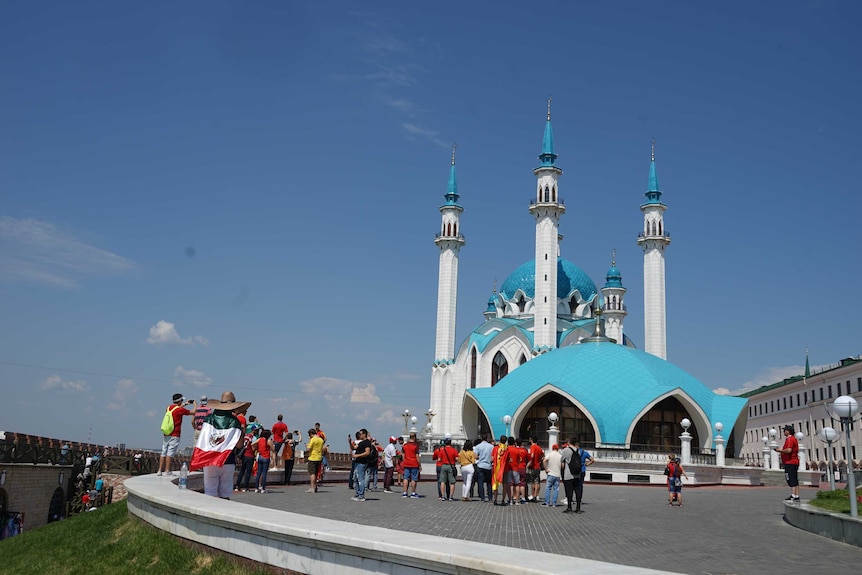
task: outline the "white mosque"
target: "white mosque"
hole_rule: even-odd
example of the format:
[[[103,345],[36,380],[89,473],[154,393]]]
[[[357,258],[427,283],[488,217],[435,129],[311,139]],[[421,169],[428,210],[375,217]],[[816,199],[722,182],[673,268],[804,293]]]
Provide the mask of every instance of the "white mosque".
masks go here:
[[[576,433],[590,448],[626,451],[680,451],[681,420],[690,420],[691,453],[712,453],[716,423],[721,422],[727,437],[727,456],[738,454],[744,432],[746,399],[718,395],[685,371],[666,361],[665,252],[671,240],[664,224],[665,206],[658,182],[653,144],[645,202],[640,205],[644,224],[636,239],[644,254],[644,351],[638,349],[623,328],[627,310],[621,273],[613,260],[601,290],[580,267],[561,256],[559,226],[566,209],[558,188],[563,171],[556,162],[549,101],[539,166],[533,170],[537,185],[528,211],[535,219],[535,258],[518,266],[489,298],[482,323],[473,329],[455,352],[455,339],[459,250],[464,247],[454,151],[445,202],[440,208],[442,223],[434,242],[440,250],[435,356],[431,380],[431,411],[435,416],[425,435],[436,438],[449,434],[455,440],[473,439],[481,433],[522,437],[538,436],[541,443],[547,442],[551,411],[559,416],[555,424],[564,438]]]

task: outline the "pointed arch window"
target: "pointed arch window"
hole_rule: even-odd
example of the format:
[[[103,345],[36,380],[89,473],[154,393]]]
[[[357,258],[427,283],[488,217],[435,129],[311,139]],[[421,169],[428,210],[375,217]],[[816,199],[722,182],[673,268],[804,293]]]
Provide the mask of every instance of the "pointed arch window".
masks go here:
[[[471,351],[471,359],[470,382],[470,388],[476,388],[477,364],[477,352],[474,346]]]
[[[508,374],[508,364],[506,358],[499,350],[494,356],[491,368],[491,386],[494,386],[497,382]]]

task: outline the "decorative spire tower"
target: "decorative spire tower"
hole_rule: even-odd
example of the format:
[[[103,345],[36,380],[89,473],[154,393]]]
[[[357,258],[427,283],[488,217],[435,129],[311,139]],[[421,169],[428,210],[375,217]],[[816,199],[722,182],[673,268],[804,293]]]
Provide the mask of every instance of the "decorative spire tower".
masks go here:
[[[559,243],[558,229],[560,216],[565,212],[565,206],[558,194],[558,180],[563,171],[555,165],[556,158],[551,121],[551,97],[548,101],[547,116],[540,159],[541,165],[534,170],[537,180],[536,196],[529,208],[530,213],[536,218],[536,234],[534,310],[534,340],[533,353],[537,355],[557,347],[557,286]]]
[[[620,272],[616,265],[615,258],[616,250],[612,252],[612,264],[606,275],[606,284],[601,290],[604,301],[602,308],[605,325],[605,333],[607,337],[613,339],[619,344],[624,344],[623,337],[623,321],[627,313],[624,301],[624,295],[627,290],[623,286]]]
[[[458,252],[465,243],[465,239],[460,230],[460,218],[463,208],[458,204],[459,196],[457,189],[455,158],[456,145],[453,145],[451,165],[445,204],[439,208],[442,215],[441,231],[436,236],[434,241],[440,250],[438,288],[437,321],[435,355],[435,365],[448,365],[454,362],[458,267]]]
[[[644,303],[645,351],[663,359],[667,359],[666,340],[666,308],[664,251],[672,241],[664,226],[663,215],[668,206],[661,202],[661,192],[659,188],[655,164],[655,138],[651,144],[651,159],[647,191],[645,195],[648,200],[639,207],[644,215],[644,229],[638,235],[637,243],[641,246],[644,252]]]
[[[435,357],[432,368],[431,389],[431,410],[438,415],[434,431],[434,437],[445,432],[460,431],[460,423],[459,398],[463,396],[463,390],[456,391],[452,369],[455,359],[455,341],[458,263],[459,250],[466,244],[460,228],[460,216],[464,209],[458,204],[459,197],[457,186],[455,163],[455,155],[456,145],[453,145],[451,165],[447,191],[444,197],[446,201],[439,209],[442,215],[441,229],[436,235],[434,242],[440,250],[438,282]],[[464,435],[462,430],[458,436]]]

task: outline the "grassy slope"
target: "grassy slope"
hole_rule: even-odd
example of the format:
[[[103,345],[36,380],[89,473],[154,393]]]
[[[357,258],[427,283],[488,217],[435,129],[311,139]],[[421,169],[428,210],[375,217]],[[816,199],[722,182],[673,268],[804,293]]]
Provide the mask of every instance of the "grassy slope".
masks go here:
[[[135,519],[128,514],[126,502],[121,501],[88,513],[83,513],[0,542],[0,574],[31,575],[114,575],[148,573],[188,573],[196,575],[269,575],[274,571],[254,568],[221,555],[191,549],[172,536]]]

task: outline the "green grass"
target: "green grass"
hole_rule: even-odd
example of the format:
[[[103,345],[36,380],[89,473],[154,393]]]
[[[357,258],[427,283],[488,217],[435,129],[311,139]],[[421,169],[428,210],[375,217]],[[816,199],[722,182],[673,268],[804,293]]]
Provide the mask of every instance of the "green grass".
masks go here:
[[[31,575],[111,575],[148,573],[157,574],[180,573],[195,575],[270,575],[273,571],[244,564],[227,556],[193,548],[182,543],[174,537],[130,516],[125,500],[102,507],[92,512],[79,514],[0,542],[0,574]]]
[[[828,491],[818,491],[815,498],[808,502],[811,504],[827,511],[838,513],[850,514],[850,502],[847,488],[842,490]],[[858,503],[856,507],[862,507],[862,503]],[[856,496],[861,498],[862,496]]]

